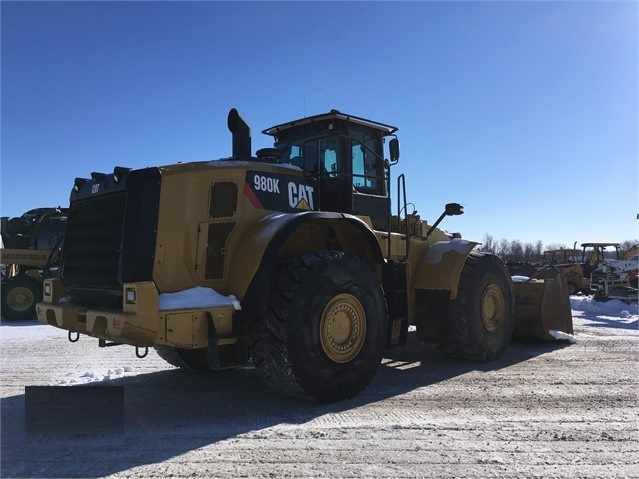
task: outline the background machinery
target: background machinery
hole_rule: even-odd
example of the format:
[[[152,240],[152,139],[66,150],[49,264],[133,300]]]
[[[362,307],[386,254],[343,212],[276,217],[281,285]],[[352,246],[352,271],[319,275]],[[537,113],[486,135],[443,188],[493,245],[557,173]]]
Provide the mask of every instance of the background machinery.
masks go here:
[[[621,258],[618,243],[583,243],[584,269],[588,268],[590,284],[590,290],[595,300],[606,301],[613,299],[618,299],[628,303],[636,303],[638,299],[637,280],[638,259],[637,255]]]
[[[544,256],[542,262],[543,266],[532,275],[533,278],[542,278],[544,274],[543,270],[546,268],[554,268],[561,269],[565,275],[567,281],[569,294],[576,294],[580,292],[584,294],[590,294],[590,279],[584,275],[583,250],[560,248],[561,249],[548,250],[544,252]]]
[[[420,339],[434,341],[450,355],[481,361],[499,359],[514,335],[517,297],[528,295],[528,320],[537,321],[542,337],[550,327],[573,333],[565,279],[558,276],[537,284],[522,285],[515,295],[506,266],[494,255],[472,252],[477,243],[444,232],[437,227],[445,217],[463,214],[460,204],[448,203],[440,217],[431,224],[408,212],[404,175],[391,185],[390,168],[400,160],[396,127],[336,111],[287,122],[262,131],[274,139],[274,148],[260,149],[252,157],[250,128],[234,108],[227,117],[234,150],[230,158],[138,169],[115,167],[113,173],[92,173],[90,178],[76,178],[70,198],[61,277],[45,280],[44,301],[37,306],[38,320],[68,330],[70,340],[82,333],[99,339],[99,346],[126,344],[134,346],[141,357],[150,346],[172,365],[203,370],[217,370],[252,365],[267,384],[280,392],[328,403],[353,396],[368,384],[378,368],[384,348],[405,344],[410,323]],[[396,187],[396,214],[391,213],[391,186]]]
[[[6,217],[0,218],[0,227],[2,242],[0,253],[0,262],[2,266],[1,303],[1,313],[3,318],[11,320],[30,319],[35,318],[35,304],[42,299],[42,279],[59,275],[59,253],[66,224],[66,209],[50,207],[30,210],[21,216],[12,218]]]

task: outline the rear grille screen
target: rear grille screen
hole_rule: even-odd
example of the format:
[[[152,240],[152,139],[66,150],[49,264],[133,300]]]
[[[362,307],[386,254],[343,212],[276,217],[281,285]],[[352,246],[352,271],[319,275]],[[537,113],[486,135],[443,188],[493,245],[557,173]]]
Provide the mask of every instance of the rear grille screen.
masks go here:
[[[132,171],[117,183],[113,179],[113,175],[109,175],[99,183],[89,183],[76,192],[72,192],[63,249],[63,264],[62,277],[67,291],[81,305],[91,307],[122,308],[122,286],[125,282],[148,281],[152,280],[161,178],[157,167]]]
[[[119,288],[118,273],[125,207],[126,203],[126,191],[114,194],[72,203],[70,208],[69,221],[64,241],[64,278],[68,286],[77,285],[94,288]]]

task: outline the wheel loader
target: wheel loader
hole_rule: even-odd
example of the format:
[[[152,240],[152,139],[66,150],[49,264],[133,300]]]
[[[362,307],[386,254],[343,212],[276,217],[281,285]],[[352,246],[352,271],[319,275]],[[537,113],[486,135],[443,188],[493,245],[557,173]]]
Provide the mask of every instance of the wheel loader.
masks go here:
[[[60,248],[66,223],[66,208],[45,207],[30,210],[18,217],[0,217],[0,229],[2,241],[0,252],[0,262],[2,266],[1,301],[1,314],[4,319],[11,320],[36,319],[35,307],[37,302],[42,300],[42,279],[58,275]]]
[[[580,292],[584,294],[590,294],[590,279],[584,276],[584,264],[582,258],[582,250],[559,248],[561,249],[548,250],[544,252],[543,267],[537,270],[532,276],[534,278],[543,277],[543,269],[550,267],[561,269],[565,275],[567,280],[569,294],[576,294]]]
[[[450,202],[436,221],[429,223],[408,207],[404,174],[392,186],[390,170],[400,159],[396,127],[335,110],[279,124],[261,132],[273,138],[273,147],[252,152],[250,127],[234,108],[226,118],[232,137],[232,157],[138,169],[116,166],[111,173],[94,172],[73,182],[64,244],[62,275],[44,282],[44,299],[37,307],[38,320],[69,331],[71,342],[86,334],[98,339],[98,346],[132,345],[141,358],[152,348],[173,366],[209,371],[252,366],[267,384],[281,393],[325,403],[353,397],[369,383],[379,366],[385,348],[406,344],[410,324],[420,339],[434,341],[450,355],[483,362],[501,357],[516,329],[517,298],[521,298],[523,334],[546,338],[550,327],[569,333],[573,331],[565,279],[560,276],[514,288],[503,262],[497,256],[473,252],[476,243],[437,228],[444,218],[463,214],[463,206]]]

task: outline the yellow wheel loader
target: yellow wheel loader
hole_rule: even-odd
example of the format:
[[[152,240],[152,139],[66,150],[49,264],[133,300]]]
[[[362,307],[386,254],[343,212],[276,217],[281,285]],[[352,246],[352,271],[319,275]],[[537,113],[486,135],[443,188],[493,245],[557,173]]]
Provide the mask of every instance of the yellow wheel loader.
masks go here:
[[[50,207],[30,210],[19,217],[0,217],[0,229],[2,241],[0,252],[0,262],[2,266],[1,301],[1,314],[3,319],[12,320],[36,319],[35,307],[37,302],[42,300],[42,278],[57,276],[59,272],[59,254],[66,222],[66,209]]]
[[[498,359],[507,347],[516,328],[516,298],[522,296],[525,306],[524,323],[530,336],[548,337],[548,324],[542,322],[542,312],[556,322],[549,326],[569,333],[573,332],[567,293],[548,300],[554,292],[565,292],[565,278],[559,276],[536,283],[520,285],[516,294],[504,263],[494,255],[472,252],[477,243],[437,228],[445,217],[463,214],[460,204],[450,203],[432,225],[408,210],[404,175],[400,175],[395,186],[396,214],[391,211],[391,168],[400,159],[396,127],[334,110],[277,125],[262,132],[274,138],[274,146],[252,153],[250,127],[233,108],[227,118],[232,137],[232,157],[140,169],[117,167],[110,173],[92,172],[90,178],[76,178],[71,192],[61,277],[44,281],[44,301],[37,305],[38,320],[69,331],[69,340],[76,341],[81,334],[98,338],[100,346],[132,344],[141,357],[151,348],[172,365],[202,370],[214,370],[252,366],[269,386],[284,393],[325,403],[353,397],[367,385],[378,368],[385,348],[405,344],[411,323],[420,339],[435,341],[448,354],[480,361]]]
[[[566,277],[569,295],[576,294],[580,292],[584,294],[590,294],[590,279],[584,275],[584,265],[582,258],[582,250],[561,248],[559,249],[544,251],[543,267],[532,275],[533,278],[544,278],[544,269],[549,268],[557,268],[562,270]]]

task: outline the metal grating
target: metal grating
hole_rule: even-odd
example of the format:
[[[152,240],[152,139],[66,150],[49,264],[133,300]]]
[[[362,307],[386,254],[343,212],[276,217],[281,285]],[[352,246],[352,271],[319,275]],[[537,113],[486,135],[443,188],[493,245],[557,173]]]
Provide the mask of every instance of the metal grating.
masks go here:
[[[114,194],[91,198],[71,203],[64,243],[64,257],[63,276],[67,287],[81,285],[86,288],[120,288],[118,278],[121,242],[126,201],[126,191]]]
[[[237,205],[238,187],[236,183],[232,182],[219,182],[211,184],[210,195],[210,199],[209,216],[212,218],[227,218],[232,217],[236,214]]]

